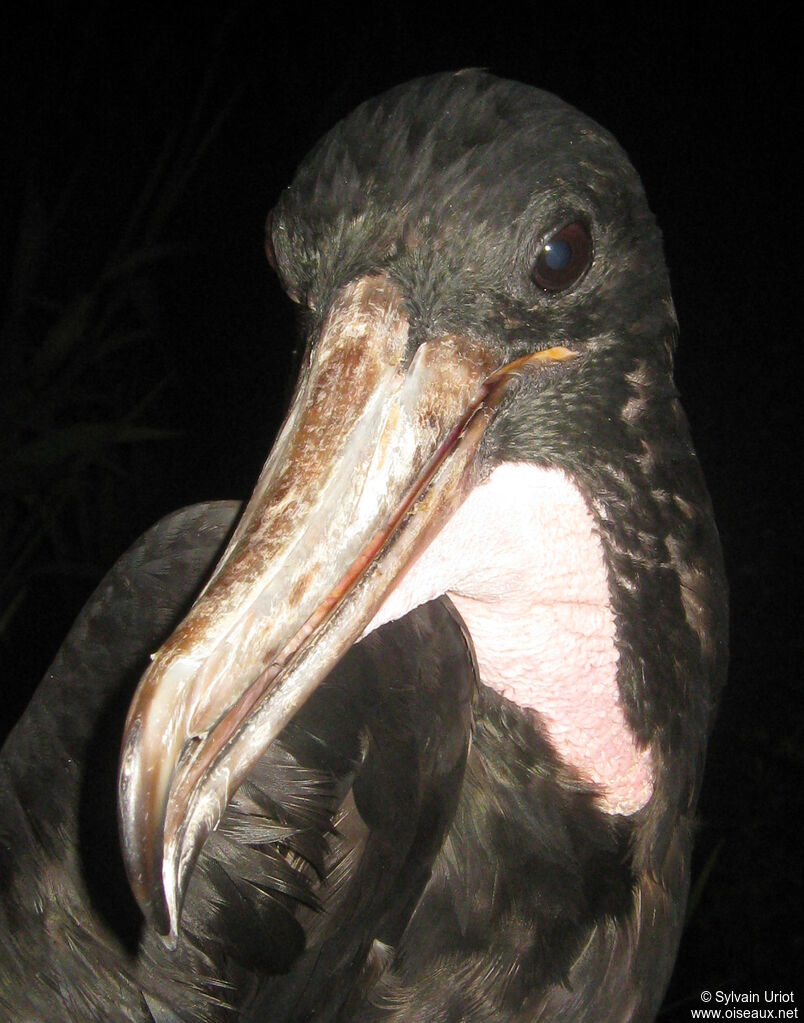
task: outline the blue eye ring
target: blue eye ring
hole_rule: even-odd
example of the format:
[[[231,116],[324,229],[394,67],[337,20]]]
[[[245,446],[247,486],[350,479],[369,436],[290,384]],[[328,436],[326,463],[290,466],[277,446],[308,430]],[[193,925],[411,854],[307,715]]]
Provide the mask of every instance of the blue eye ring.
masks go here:
[[[582,221],[574,221],[565,225],[544,240],[538,253],[531,274],[532,279],[541,289],[552,293],[562,291],[574,284],[585,274],[592,260],[592,242],[588,226]]]

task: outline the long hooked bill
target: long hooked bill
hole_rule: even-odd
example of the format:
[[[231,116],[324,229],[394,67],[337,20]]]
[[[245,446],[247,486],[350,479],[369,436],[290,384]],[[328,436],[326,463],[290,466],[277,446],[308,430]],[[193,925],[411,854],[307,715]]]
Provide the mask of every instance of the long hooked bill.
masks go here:
[[[398,290],[385,276],[375,275],[350,283],[334,302],[299,384],[287,419],[231,541],[207,585],[184,620],[154,656],[138,687],[126,721],[119,778],[119,811],[123,851],[132,889],[146,917],[171,942],[176,941],[183,897],[198,853],[252,767],[350,646],[360,637],[395,583],[461,503],[473,484],[473,468],[480,441],[502,398],[521,373],[574,357],[565,347],[547,348],[505,365],[498,352],[464,337],[447,335],[422,343],[411,357],[407,322]]]

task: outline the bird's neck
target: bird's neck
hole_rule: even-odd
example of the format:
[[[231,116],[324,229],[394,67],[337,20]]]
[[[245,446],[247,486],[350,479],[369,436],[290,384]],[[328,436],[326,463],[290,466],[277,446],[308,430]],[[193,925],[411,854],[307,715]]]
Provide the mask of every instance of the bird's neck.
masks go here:
[[[653,792],[653,772],[649,749],[639,747],[627,723],[618,688],[616,630],[603,551],[593,517],[576,485],[562,472],[525,463],[508,463],[498,466],[481,486],[477,486],[388,598],[374,624],[396,618],[426,600],[447,592],[465,621],[474,643],[482,682],[519,706],[537,712],[554,750],[565,765],[600,794],[600,807],[610,813],[633,814],[645,805]]]

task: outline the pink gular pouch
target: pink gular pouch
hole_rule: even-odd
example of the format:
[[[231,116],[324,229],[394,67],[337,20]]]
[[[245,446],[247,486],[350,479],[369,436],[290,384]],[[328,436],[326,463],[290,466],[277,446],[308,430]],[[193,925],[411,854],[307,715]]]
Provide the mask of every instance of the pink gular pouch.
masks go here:
[[[614,617],[609,598],[609,583],[595,522],[578,488],[562,471],[520,463],[497,466],[486,481],[474,488],[427,549],[414,562],[387,599],[367,631],[399,617],[428,600],[445,593],[453,600],[474,642],[481,681],[521,707],[537,712],[559,757],[599,792],[601,806],[609,813],[631,814],[642,808],[651,796],[653,779],[649,749],[637,743],[627,723],[618,692]]]

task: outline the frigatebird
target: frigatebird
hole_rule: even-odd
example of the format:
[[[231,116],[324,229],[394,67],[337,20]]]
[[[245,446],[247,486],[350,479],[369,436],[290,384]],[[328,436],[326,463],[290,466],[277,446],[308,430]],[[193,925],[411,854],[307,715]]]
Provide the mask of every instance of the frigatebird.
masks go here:
[[[419,79],[360,106],[316,145],[267,219],[267,258],[300,311],[305,353],[291,408],[250,500],[218,561],[235,510],[220,504],[185,510],[156,527],[113,569],[83,613],[3,754],[4,939],[0,1004],[21,1018],[419,1021],[652,1020],[674,962],[684,916],[695,809],[709,728],[725,670],[726,592],[713,513],[671,375],[677,329],[659,232],[626,154],[606,131],[551,95],[474,70]],[[109,923],[121,904],[99,906],[82,857],[97,825],[88,778],[116,707],[151,654],[126,718],[119,774],[119,816],[126,875],[147,923],[126,949]],[[216,561],[195,603],[170,631]]]

